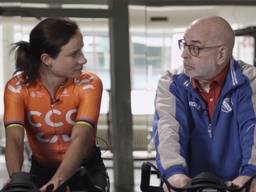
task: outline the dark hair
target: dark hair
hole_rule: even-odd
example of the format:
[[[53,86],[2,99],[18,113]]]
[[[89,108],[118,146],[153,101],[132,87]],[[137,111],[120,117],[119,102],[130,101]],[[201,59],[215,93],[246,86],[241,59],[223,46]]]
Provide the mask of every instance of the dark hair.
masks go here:
[[[23,79],[24,79],[24,83],[32,83],[38,78],[39,74],[39,70],[41,63],[40,55],[43,53],[47,53],[53,58],[57,57],[60,51],[62,46],[69,42],[72,37],[78,30],[78,26],[75,22],[65,18],[47,18],[42,21],[34,27],[30,33],[30,37],[29,42],[21,41],[13,44],[12,52],[15,49],[15,61],[16,69],[15,73],[21,70]]]

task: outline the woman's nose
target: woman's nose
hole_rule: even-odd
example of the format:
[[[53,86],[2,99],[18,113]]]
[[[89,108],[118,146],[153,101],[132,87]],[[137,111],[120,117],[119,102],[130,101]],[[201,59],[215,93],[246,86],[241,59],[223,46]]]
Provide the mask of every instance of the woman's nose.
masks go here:
[[[79,63],[82,65],[83,65],[87,63],[87,59],[85,57],[83,53],[79,59]]]

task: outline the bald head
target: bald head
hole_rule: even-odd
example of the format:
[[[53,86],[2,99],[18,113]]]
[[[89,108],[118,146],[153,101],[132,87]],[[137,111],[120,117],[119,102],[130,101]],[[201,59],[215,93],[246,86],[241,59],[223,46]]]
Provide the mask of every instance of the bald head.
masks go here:
[[[234,33],[229,23],[224,19],[218,16],[212,16],[208,17],[203,17],[196,20],[189,26],[185,32],[184,36],[184,40],[187,46],[187,49],[183,49],[181,56],[184,64],[185,72],[189,77],[196,79],[200,81],[206,81],[208,86],[211,79],[212,79],[222,72],[225,67],[229,64],[232,57],[232,53],[234,44]]]
[[[201,37],[205,38],[205,42],[211,44],[217,44],[226,46],[231,54],[233,49],[234,43],[234,37],[235,39],[234,33],[230,25],[226,20],[221,17],[217,16],[211,16],[209,17],[203,17],[196,20],[189,26],[188,30],[196,30],[201,36]]]

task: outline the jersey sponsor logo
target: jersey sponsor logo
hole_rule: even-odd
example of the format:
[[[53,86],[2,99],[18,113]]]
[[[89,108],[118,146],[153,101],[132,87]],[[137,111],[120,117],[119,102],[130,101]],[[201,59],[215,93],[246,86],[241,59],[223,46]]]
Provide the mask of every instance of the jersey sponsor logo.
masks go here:
[[[29,122],[33,127],[37,127],[37,128],[42,126],[42,124],[40,123],[36,123],[32,121],[31,117],[34,116],[41,116],[41,112],[37,111],[31,111],[29,112],[28,113],[27,118]]]
[[[70,96],[70,95],[67,90],[68,89],[64,89],[61,95],[62,96]]]
[[[84,85],[82,84],[87,84],[91,83],[94,79],[94,77],[89,77],[91,78],[79,79],[74,79],[74,82],[77,84]]]
[[[199,104],[193,101],[189,101],[189,106],[194,108],[198,110],[200,110],[200,108],[201,108]]]
[[[43,143],[47,143],[54,144],[59,140],[57,139],[61,139],[65,142],[69,142],[71,139],[71,137],[69,135],[65,134],[58,135],[54,135],[49,138],[45,138],[44,134],[42,133],[37,133],[36,136],[37,140]]]
[[[87,84],[91,83],[94,78],[95,77],[91,77],[87,79],[83,79],[79,81],[79,84],[84,85],[82,84]]]
[[[54,114],[57,115],[61,115],[62,113],[62,112],[56,109],[52,109],[54,110],[49,110],[45,115],[44,120],[47,125],[54,127],[59,127],[63,125],[65,124],[62,122],[54,122],[51,120],[51,116]],[[37,123],[33,122],[31,117],[34,116],[41,116],[42,114],[41,112],[37,111],[29,111],[27,117],[28,119],[30,124],[34,127],[41,127],[42,125],[41,123]],[[71,118],[72,114],[76,113],[78,111],[75,109],[71,109],[67,111],[65,117],[66,122],[67,122],[72,125],[76,124],[75,123]]]
[[[21,89],[21,86],[19,85],[15,86],[15,87],[9,84],[7,87],[8,89],[9,90],[14,93],[16,93],[14,94],[20,93]]]
[[[223,103],[222,101],[221,109],[223,112],[228,113],[232,111],[232,103],[231,98],[226,97],[228,98],[224,98]]]
[[[65,142],[69,142],[70,140],[70,136],[65,134],[55,135],[50,136],[50,138],[45,138],[45,137],[44,133],[40,132],[36,134],[36,136],[37,140],[44,143],[49,143],[53,144],[57,142],[59,140],[57,139],[61,139]],[[48,111],[43,118],[46,125],[57,128],[63,126],[64,124],[65,123],[60,121],[58,122],[53,122],[52,119],[52,115],[61,115],[62,113],[62,112],[56,109],[55,109]],[[30,124],[34,127],[39,128],[43,126],[42,123],[37,122],[33,122],[32,117],[32,116],[36,116],[41,117],[42,115],[42,113],[38,111],[31,111],[27,113],[27,118]],[[78,111],[75,109],[71,109],[67,111],[65,115],[65,120],[68,124],[73,125],[76,123],[72,120],[72,115]]]
[[[85,90],[93,90],[94,89],[94,85],[91,84],[91,82],[96,78],[93,77],[89,77],[91,78],[81,79],[83,80],[75,79],[74,81],[75,83],[80,85],[81,87],[82,85],[82,89]]]
[[[43,97],[44,95],[45,94],[39,91],[31,91],[30,96],[33,97]]]
[[[94,86],[92,84],[88,84],[88,85],[83,86],[82,90],[83,88],[83,90],[94,89]]]
[[[61,111],[54,109],[52,110],[47,112],[45,116],[45,121],[47,125],[54,127],[59,127],[64,125],[64,123],[62,122],[54,122],[51,120],[51,116],[54,114],[59,115],[61,114]]]
[[[68,123],[72,125],[76,124],[75,123],[71,118],[72,114],[76,113],[78,111],[76,109],[72,109],[68,111],[67,110],[66,117],[65,118]]]

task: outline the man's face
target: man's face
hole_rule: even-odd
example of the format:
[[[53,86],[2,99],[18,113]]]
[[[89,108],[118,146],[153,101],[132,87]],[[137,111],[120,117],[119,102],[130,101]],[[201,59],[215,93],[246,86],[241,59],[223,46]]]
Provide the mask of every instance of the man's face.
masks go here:
[[[183,50],[181,56],[183,59],[184,70],[185,74],[189,76],[191,78],[199,80],[209,80],[213,78],[219,73],[217,60],[219,44],[215,42],[211,39],[208,39],[211,37],[209,33],[203,29],[200,25],[198,26],[194,26],[192,25],[191,27],[187,29],[184,35],[184,41],[183,41],[185,45]],[[193,49],[198,49],[192,46],[195,46],[199,48],[198,55],[193,54],[192,48]]]

